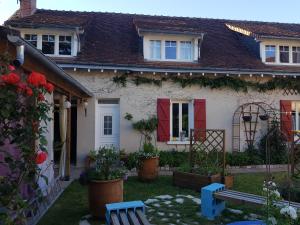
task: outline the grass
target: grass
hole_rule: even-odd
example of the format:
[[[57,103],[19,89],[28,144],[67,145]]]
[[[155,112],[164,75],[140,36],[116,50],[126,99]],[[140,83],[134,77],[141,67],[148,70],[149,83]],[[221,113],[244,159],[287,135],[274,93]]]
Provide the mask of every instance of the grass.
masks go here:
[[[153,224],[159,224],[159,225],[175,223],[176,224],[190,224],[213,225],[220,225],[235,220],[241,219],[245,215],[240,216],[234,215],[226,210],[219,219],[212,222],[206,220],[199,215],[199,206],[190,199],[184,197],[184,204],[178,204],[172,199],[170,204],[173,207],[167,207],[167,205],[163,205],[158,208],[151,205],[148,209],[147,216]],[[72,225],[79,224],[80,219],[84,216],[89,214],[87,198],[87,187],[83,187],[75,180],[66,190],[53,206],[42,219],[38,225]],[[141,183],[134,177],[129,178],[124,184],[124,201],[139,200],[144,201],[159,195],[167,195],[175,196],[179,194],[184,195],[190,195],[199,198],[200,194],[191,190],[179,188],[172,186],[172,178],[167,176],[161,176],[159,179],[152,183]],[[265,177],[264,173],[246,174],[236,175],[234,189],[240,191],[256,194],[260,194],[262,189],[262,184]],[[259,212],[259,209],[252,209],[242,206],[234,206],[230,205],[229,206],[244,210],[247,212]],[[284,173],[277,173],[275,176],[277,180],[283,179]],[[104,224],[104,222],[96,221],[90,221],[94,225]],[[164,217],[169,214],[169,221],[162,221]],[[180,217],[175,216],[179,213]],[[162,212],[164,215],[160,215]],[[177,221],[179,218],[180,222]]]

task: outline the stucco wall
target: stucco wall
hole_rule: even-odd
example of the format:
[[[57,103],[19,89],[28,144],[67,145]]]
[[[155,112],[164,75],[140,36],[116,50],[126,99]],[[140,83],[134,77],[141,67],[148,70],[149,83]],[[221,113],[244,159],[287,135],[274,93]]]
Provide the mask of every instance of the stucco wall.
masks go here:
[[[156,115],[156,104],[157,98],[165,98],[185,100],[200,99],[206,99],[207,115],[207,129],[226,129],[226,150],[231,152],[232,146],[232,118],[235,110],[243,103],[263,101],[278,109],[280,100],[300,100],[299,97],[294,95],[284,96],[282,90],[273,91],[265,93],[261,93],[253,91],[246,93],[233,91],[228,89],[218,90],[212,90],[209,88],[202,88],[195,86],[184,88],[172,82],[163,82],[162,88],[154,85],[144,84],[137,86],[129,81],[126,87],[121,87],[112,82],[112,77],[117,74],[112,73],[102,72],[70,71],[69,73],[87,87],[95,94],[94,98],[90,100],[87,118],[79,109],[78,120],[78,155],[81,159],[95,144],[95,121],[97,99],[104,98],[116,98],[120,99],[120,146],[128,152],[136,151],[139,147],[140,135],[132,129],[131,123],[123,118],[127,112],[132,114],[135,120],[146,118],[150,115]],[[166,143],[158,143],[159,148],[165,150],[176,148],[188,148],[188,146],[167,145]],[[255,80],[261,78],[251,78]]]

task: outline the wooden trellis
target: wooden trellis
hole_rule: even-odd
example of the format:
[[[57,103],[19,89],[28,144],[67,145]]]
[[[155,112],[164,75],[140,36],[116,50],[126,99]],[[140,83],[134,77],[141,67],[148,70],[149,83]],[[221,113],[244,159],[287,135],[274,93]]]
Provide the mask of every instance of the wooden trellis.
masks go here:
[[[211,129],[205,130],[195,129],[191,129],[190,132],[190,152],[189,159],[191,168],[192,168],[196,165],[197,165],[201,166],[201,162],[197,162],[196,155],[196,153],[200,151],[204,152],[208,154],[212,153],[216,153],[216,157],[218,157],[219,161],[220,162],[218,166],[222,171],[224,175],[224,173],[225,168],[226,164],[225,157],[225,130]]]

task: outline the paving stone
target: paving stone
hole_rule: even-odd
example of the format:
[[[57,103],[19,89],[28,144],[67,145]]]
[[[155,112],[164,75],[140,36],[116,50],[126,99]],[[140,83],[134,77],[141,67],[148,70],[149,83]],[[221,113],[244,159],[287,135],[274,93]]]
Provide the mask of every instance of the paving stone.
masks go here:
[[[184,199],[182,198],[179,198],[175,199],[176,202],[180,204],[183,204],[184,203]]]

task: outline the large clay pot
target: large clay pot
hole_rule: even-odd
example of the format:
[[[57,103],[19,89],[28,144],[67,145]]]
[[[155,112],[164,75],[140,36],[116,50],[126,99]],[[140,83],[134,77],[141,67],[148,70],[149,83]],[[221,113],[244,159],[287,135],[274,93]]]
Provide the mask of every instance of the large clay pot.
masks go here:
[[[91,213],[93,217],[98,218],[104,218],[105,216],[105,205],[109,203],[120,202],[124,201],[123,200],[123,180],[121,179],[114,179],[116,180],[102,181],[90,181],[88,186],[89,204],[89,208]]]
[[[139,180],[144,181],[151,181],[155,180],[158,176],[159,168],[159,157],[152,157],[154,158],[145,159],[141,160],[140,165],[138,169],[138,176]]]

